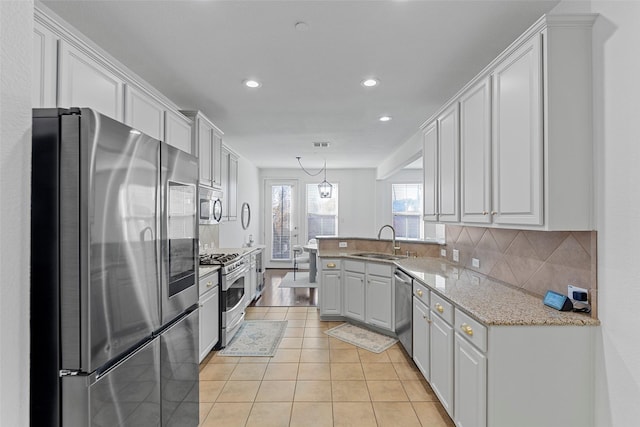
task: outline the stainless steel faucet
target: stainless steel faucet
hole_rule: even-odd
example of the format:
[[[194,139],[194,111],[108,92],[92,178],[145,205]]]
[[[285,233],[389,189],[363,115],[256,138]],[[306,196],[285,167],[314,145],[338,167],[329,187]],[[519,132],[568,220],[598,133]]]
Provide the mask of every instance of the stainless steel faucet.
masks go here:
[[[388,225],[383,225],[380,229],[377,237],[379,241],[383,229],[387,227],[391,229],[392,233],[392,254],[396,256],[396,251],[400,250],[400,246],[396,246],[396,233],[394,228],[392,225],[386,224]]]

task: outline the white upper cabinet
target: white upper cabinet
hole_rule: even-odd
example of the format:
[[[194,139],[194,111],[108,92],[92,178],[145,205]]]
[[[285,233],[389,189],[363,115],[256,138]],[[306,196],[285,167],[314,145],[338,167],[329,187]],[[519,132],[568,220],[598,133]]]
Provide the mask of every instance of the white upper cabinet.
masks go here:
[[[437,221],[438,193],[438,132],[437,122],[434,122],[423,130],[423,162],[424,184],[424,199],[423,213],[425,221]]]
[[[125,89],[125,124],[141,131],[150,136],[159,140],[164,140],[164,105],[157,100],[145,91],[132,85],[127,85]]]
[[[457,222],[460,220],[459,209],[459,138],[458,105],[454,104],[441,115],[438,119],[438,127],[439,175],[439,204],[438,213],[439,221],[446,222]]]
[[[123,101],[124,93],[124,80],[95,58],[77,48],[64,40],[59,40],[59,88],[58,107],[89,107],[103,114],[119,121],[124,121],[124,105]]]
[[[460,97],[460,131],[461,193],[461,220],[465,222],[486,224],[491,222],[491,139],[491,127],[490,80],[487,78],[467,91]]]
[[[543,165],[542,161],[543,149],[542,133],[541,86],[541,35],[537,34],[498,65],[492,75],[493,83],[493,159],[495,166],[493,204],[493,221],[497,224],[520,225],[542,225],[543,221]]]
[[[177,112],[167,110],[165,113],[165,142],[188,153],[195,154],[195,150],[192,149],[191,127],[192,123],[190,119],[187,118],[183,115]]]
[[[57,38],[53,32],[39,22],[35,20],[34,25],[33,49],[32,72],[32,108],[47,108],[56,107],[57,57]]]
[[[211,127],[207,125],[207,123],[201,120],[197,120],[196,123],[197,138],[198,142],[199,164],[200,173],[199,177],[202,184],[212,186],[212,151],[213,131]]]
[[[199,174],[200,183],[207,186],[218,187],[222,187],[220,166],[221,166],[222,131],[218,128],[204,115],[198,111],[180,111],[187,117],[193,121],[192,129],[194,144],[198,153],[200,170]]]

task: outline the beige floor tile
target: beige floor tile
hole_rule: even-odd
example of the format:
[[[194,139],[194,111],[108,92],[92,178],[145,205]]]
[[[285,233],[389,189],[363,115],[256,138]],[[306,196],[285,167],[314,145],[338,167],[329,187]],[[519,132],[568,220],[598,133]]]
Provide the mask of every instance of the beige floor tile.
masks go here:
[[[303,363],[299,365],[298,376],[298,380],[327,380],[327,381],[331,379],[331,372],[329,363]]]
[[[285,331],[284,336],[285,337],[297,337],[302,338],[304,335],[304,329],[306,328],[300,327],[301,328],[294,327],[290,327],[288,326]]]
[[[414,402],[429,401],[436,401],[438,400],[430,386],[426,382],[425,380],[409,380],[401,382],[408,396],[410,401]]]
[[[370,401],[370,395],[365,381],[332,381],[332,398],[334,402],[339,401],[339,402],[354,401]]]
[[[235,368],[237,364],[208,364],[200,373],[200,380],[207,380],[224,381],[228,379]]]
[[[228,381],[225,385],[217,399],[218,402],[254,402],[258,389],[260,385],[260,381]]]
[[[311,348],[328,349],[329,345],[328,338],[324,337],[306,337],[303,339],[303,343],[302,348]]]
[[[300,359],[300,363],[330,363],[330,355],[329,350],[325,349],[302,349]]]
[[[332,349],[356,349],[357,351],[357,347],[352,344],[337,339],[333,337],[329,337],[329,342],[331,350]]]
[[[376,353],[363,349],[359,349],[357,350],[360,357],[361,363],[391,363],[389,357],[386,352]]]
[[[372,405],[370,402],[333,402],[334,427],[376,427],[377,425]]]
[[[267,313],[284,313],[286,314],[289,310],[289,308],[287,307],[269,307],[267,311]]]
[[[224,386],[227,383],[224,381],[207,381],[199,380],[199,398],[200,402],[215,402]]]
[[[333,417],[332,404],[329,402],[294,402],[291,417],[290,427],[333,427]]]
[[[408,397],[400,381],[394,380],[385,380],[377,381],[367,381],[367,385],[372,401],[408,401]]]
[[[311,337],[315,337],[328,338],[328,336],[324,333],[325,331],[324,329],[315,327],[310,327],[306,326],[304,333],[304,338]]]
[[[299,337],[286,337],[281,340],[278,349],[285,348],[289,349],[293,348],[294,349],[298,349],[302,347],[302,344],[303,338]]]
[[[240,427],[244,426],[246,422],[253,404],[251,403],[228,403],[218,402],[213,407],[204,423],[201,424],[201,427],[215,427],[219,426],[232,427]]]
[[[247,427],[285,427],[289,425],[292,405],[292,402],[256,402],[253,406],[246,424]]]
[[[419,419],[423,426],[434,427],[454,427],[454,424],[444,408],[439,402],[414,402],[412,404]]]
[[[376,363],[363,363],[362,366],[366,380],[395,380],[399,379],[394,368],[392,364]]]
[[[289,311],[286,316],[286,319],[289,320],[304,320],[308,317],[307,316],[306,312],[293,312]]]
[[[307,315],[307,320],[319,320],[319,313],[315,312],[308,312]]]
[[[238,364],[233,372],[229,378],[229,381],[233,381],[262,380],[266,369],[268,365],[263,363],[257,364],[252,363],[252,364],[246,363],[248,364]]]
[[[212,408],[214,404],[213,402],[200,402],[199,405],[199,422],[200,424],[204,423],[205,420],[207,416]]]
[[[331,381],[304,381],[298,380],[296,383],[294,401],[301,401],[320,402],[318,401],[330,402],[332,398],[332,390]]]
[[[266,320],[286,320],[286,312],[269,312],[265,314],[263,319]]]
[[[313,307],[307,307],[307,313],[315,313],[319,314],[319,308],[315,306]]]
[[[278,363],[274,364],[269,364],[262,381],[287,380],[296,380],[298,371],[298,363]]]
[[[330,350],[331,363],[360,363],[360,358],[358,352],[355,348],[348,349],[344,348],[333,348],[333,346]]]
[[[379,427],[420,427],[421,425],[419,420],[413,408],[409,402],[373,402],[374,411]]]
[[[239,362],[241,358],[239,357],[226,356],[222,356],[217,353],[212,357],[211,357],[208,363],[209,364],[235,364]]]
[[[270,363],[295,363],[299,362],[301,351],[301,349],[278,349],[275,355],[271,358]]]
[[[296,381],[262,381],[256,397],[256,402],[273,402],[277,401],[284,402],[289,402],[293,401],[294,393],[296,386]]]
[[[271,308],[269,307],[247,307],[245,311],[248,313],[249,312],[255,312],[266,313]]]
[[[245,314],[245,320],[260,320],[264,319],[267,313],[253,312],[248,312],[246,313]]]
[[[411,359],[403,350],[395,348],[391,348],[387,350],[386,351],[386,352],[390,359],[392,363],[412,363]]]
[[[244,357],[240,357],[239,364],[255,364],[259,363],[262,364],[266,364],[270,362],[271,361],[271,357],[265,356],[242,356]]]
[[[290,327],[300,328],[304,328],[306,324],[306,319],[289,319],[288,322],[287,326]]]
[[[308,307],[289,307],[287,313],[305,313],[305,315],[308,311]]]
[[[331,363],[331,380],[363,380],[365,379],[361,363]]]
[[[306,319],[306,327],[319,328],[326,326],[326,322],[324,322],[318,319]]]
[[[424,378],[421,373],[415,365],[411,365],[406,363],[394,363],[393,365],[397,374],[400,379],[405,380],[420,380]]]

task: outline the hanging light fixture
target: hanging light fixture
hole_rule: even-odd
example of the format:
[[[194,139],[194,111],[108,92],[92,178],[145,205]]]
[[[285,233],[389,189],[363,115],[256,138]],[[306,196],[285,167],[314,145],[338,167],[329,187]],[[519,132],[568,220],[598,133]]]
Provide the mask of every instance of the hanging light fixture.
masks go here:
[[[332,198],[332,186],[326,179],[326,160],[325,160],[323,168],[318,171],[319,172],[314,173],[307,171],[301,163],[301,157],[297,156],[296,158],[301,168],[307,175],[312,176],[317,176],[324,171],[324,179],[318,186],[320,198]]]

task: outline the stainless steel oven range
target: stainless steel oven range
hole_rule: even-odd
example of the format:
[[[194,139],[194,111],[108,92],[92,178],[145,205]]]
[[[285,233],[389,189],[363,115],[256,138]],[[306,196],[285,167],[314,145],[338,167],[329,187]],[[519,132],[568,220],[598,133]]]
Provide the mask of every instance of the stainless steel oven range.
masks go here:
[[[248,270],[249,266],[245,261],[244,257],[237,253],[219,253],[215,254],[206,254],[200,255],[200,265],[220,265],[220,288],[221,292],[220,297],[220,333],[219,348],[223,348],[227,346],[240,327],[245,317],[245,301],[247,297],[245,294],[245,274]]]

